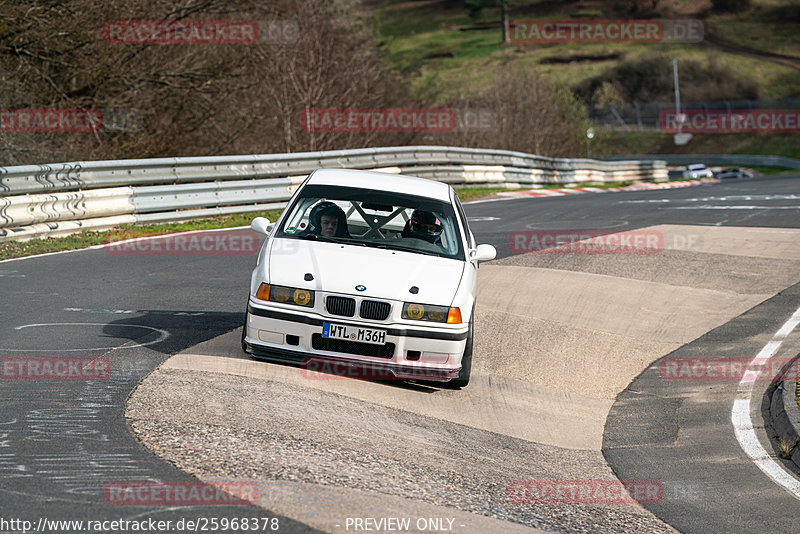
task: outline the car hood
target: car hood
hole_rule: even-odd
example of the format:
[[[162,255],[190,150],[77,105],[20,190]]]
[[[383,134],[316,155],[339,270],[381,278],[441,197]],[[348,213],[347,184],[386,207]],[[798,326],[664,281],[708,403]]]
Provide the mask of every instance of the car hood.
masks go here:
[[[451,305],[462,276],[465,262],[458,260],[395,250],[292,239],[274,239],[270,248],[269,271],[270,282],[274,284],[378,298],[442,305]],[[416,295],[408,291],[413,286],[420,288]],[[304,280],[306,273],[312,273],[313,281]],[[354,288],[360,285],[367,288],[361,293]]]

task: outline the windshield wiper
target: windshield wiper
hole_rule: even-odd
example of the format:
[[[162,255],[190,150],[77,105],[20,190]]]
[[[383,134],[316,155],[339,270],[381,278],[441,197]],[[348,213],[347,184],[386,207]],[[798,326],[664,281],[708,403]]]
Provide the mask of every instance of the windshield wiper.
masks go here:
[[[434,256],[441,257],[449,257],[442,253],[441,253],[419,249],[411,247],[405,247],[397,244],[391,243],[378,243],[364,242],[363,245],[383,249],[397,250]]]
[[[330,237],[321,235],[313,234],[305,234],[301,235],[295,235],[296,238],[301,239],[328,242],[345,244],[354,245],[363,245],[363,243],[359,242],[353,240],[348,238],[334,237]]]

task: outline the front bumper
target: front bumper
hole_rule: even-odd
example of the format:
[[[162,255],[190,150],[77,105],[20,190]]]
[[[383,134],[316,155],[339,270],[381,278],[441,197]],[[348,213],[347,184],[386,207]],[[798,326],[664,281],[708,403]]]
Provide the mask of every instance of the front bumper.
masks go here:
[[[293,313],[288,310],[256,305],[251,302],[248,306],[243,342],[247,349],[254,357],[273,360],[309,364],[308,368],[329,369],[324,363],[331,361],[346,364],[368,372],[357,376],[444,381],[456,378],[461,368],[461,362],[468,334],[468,325],[464,324],[459,328],[437,328],[424,325],[417,327],[404,324],[373,322],[352,318],[323,316],[316,313]],[[346,341],[333,343],[321,337],[323,322],[386,330],[386,345],[375,345]]]

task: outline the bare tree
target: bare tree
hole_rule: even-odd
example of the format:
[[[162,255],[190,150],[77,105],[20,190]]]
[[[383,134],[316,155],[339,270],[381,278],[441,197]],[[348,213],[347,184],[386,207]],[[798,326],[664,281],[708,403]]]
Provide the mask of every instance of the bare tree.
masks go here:
[[[408,135],[356,133],[347,134],[306,132],[299,121],[302,110],[308,107],[392,106],[409,102],[400,83],[381,66],[376,47],[363,32],[357,32],[346,4],[321,0],[279,1],[237,0],[222,3],[209,0],[145,0],[135,3],[113,0],[101,4],[90,0],[34,0],[24,3],[0,0],[0,108],[100,109],[116,123],[95,132],[0,132],[0,164],[8,164],[63,160],[270,152],[363,146],[373,143],[406,141]],[[204,20],[244,20],[276,24],[280,28],[293,23],[297,32],[280,39],[262,39],[253,44],[214,44],[194,45],[118,44],[103,37],[104,25],[114,20],[175,21]],[[130,124],[120,123],[120,117],[136,117]]]
[[[301,121],[303,111],[313,109],[346,109],[381,108],[413,104],[410,98],[402,96],[397,88],[403,86],[398,78],[382,66],[374,46],[354,27],[348,34],[343,32],[330,5],[310,0],[303,0],[295,4],[296,15],[302,20],[303,28],[296,44],[274,49],[257,51],[261,59],[268,64],[267,82],[262,85],[263,94],[268,105],[279,117],[282,140],[282,150],[318,150],[399,142],[403,136],[359,130],[343,132],[318,132],[308,128]]]
[[[574,157],[581,154],[583,138],[588,122],[585,109],[568,90],[555,86],[534,70],[505,70],[495,74],[495,81],[481,97],[450,103],[454,108],[471,109],[478,113],[490,116],[482,124],[465,127],[454,133],[437,135],[436,142],[467,146],[515,150],[553,157]]]
[[[502,17],[502,42],[506,44],[510,43],[510,26],[508,8],[508,0],[500,0]]]
[[[0,0],[0,108],[98,109],[104,113],[104,128],[91,132],[36,132],[0,131],[0,165],[76,160],[280,152],[426,143],[459,144],[528,150],[556,156],[570,151],[574,144],[570,136],[580,118],[568,97],[531,74],[500,72],[494,86],[483,98],[442,104],[434,89],[412,98],[403,80],[389,68],[356,11],[356,0],[231,0],[222,3],[211,0],[109,0],[102,4],[92,0]],[[463,128],[451,133],[351,131],[314,131],[301,122],[304,110],[319,108],[349,109],[445,106],[462,109],[472,107],[492,110],[497,117],[497,131]],[[295,32],[249,44],[170,44],[120,44],[103,33],[107,22],[122,20],[165,21],[246,20],[295,28]]]

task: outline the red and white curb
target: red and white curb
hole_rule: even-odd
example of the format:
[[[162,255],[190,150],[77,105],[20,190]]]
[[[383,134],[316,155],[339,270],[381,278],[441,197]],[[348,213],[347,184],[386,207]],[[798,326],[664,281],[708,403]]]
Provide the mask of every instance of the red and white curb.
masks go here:
[[[511,196],[522,195],[537,198],[560,196],[587,193],[596,193],[630,191],[657,190],[688,187],[719,182],[714,178],[658,183],[644,182],[622,187],[605,188],[595,187],[588,187],[553,189],[529,190],[502,192],[497,194],[504,196]]]

